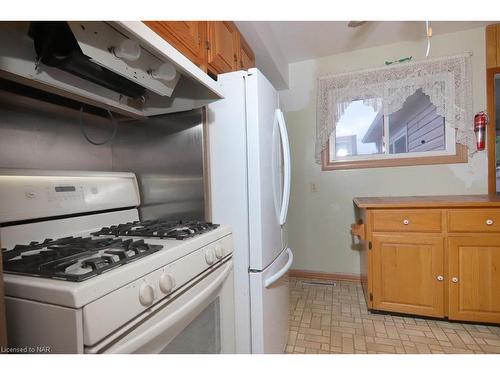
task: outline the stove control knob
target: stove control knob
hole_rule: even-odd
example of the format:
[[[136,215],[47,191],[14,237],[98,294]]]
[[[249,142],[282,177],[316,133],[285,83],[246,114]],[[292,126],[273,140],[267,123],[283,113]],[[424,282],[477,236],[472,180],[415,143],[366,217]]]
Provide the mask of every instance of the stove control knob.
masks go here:
[[[160,290],[165,294],[167,294],[171,292],[175,287],[175,279],[170,275],[166,273],[163,273],[160,278],[159,283]]]
[[[156,298],[156,295],[154,287],[150,284],[146,282],[145,282],[140,286],[139,293],[139,297],[140,303],[144,306],[149,306],[153,303],[155,298]]]
[[[224,254],[225,252],[223,246],[219,244],[218,243],[215,247],[215,252],[217,259],[221,259],[225,254]]]
[[[215,252],[213,248],[210,248],[206,250],[205,257],[207,264],[211,265],[215,262],[216,258]]]
[[[35,198],[36,196],[36,192],[32,191],[29,191],[25,192],[25,194],[26,198],[31,199]]]

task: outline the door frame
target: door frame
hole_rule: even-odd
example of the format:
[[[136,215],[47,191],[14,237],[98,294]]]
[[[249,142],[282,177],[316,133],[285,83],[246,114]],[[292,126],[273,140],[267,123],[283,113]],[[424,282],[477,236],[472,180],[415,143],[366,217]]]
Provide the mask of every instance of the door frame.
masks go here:
[[[487,84],[487,113],[489,117],[489,123],[487,127],[487,136],[488,158],[488,193],[491,195],[496,195],[496,138],[495,94],[495,75],[500,73],[500,67],[488,68],[486,72]]]

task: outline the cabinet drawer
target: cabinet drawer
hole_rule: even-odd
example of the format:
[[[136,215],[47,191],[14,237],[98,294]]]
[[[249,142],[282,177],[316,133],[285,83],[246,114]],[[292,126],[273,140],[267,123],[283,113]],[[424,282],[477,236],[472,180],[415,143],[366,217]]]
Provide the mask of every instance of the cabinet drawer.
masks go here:
[[[450,210],[448,213],[448,226],[450,232],[500,232],[500,209],[469,209],[467,210]]]
[[[440,210],[408,210],[374,210],[372,214],[373,224],[373,231],[378,232],[441,232],[442,224],[442,214]]]

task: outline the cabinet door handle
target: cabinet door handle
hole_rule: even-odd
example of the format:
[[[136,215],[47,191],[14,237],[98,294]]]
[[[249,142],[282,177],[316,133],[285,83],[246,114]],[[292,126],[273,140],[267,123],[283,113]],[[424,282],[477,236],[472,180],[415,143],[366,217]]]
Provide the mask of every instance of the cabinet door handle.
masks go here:
[[[458,277],[452,277],[452,279],[451,279],[453,283],[458,283],[459,280]]]
[[[443,281],[444,279],[445,278],[441,275],[439,275],[436,277],[438,281]]]
[[[409,224],[409,220],[408,219],[404,219],[403,222],[404,225],[408,225]]]
[[[486,225],[493,225],[494,223],[495,222],[491,219],[487,219],[486,221]]]

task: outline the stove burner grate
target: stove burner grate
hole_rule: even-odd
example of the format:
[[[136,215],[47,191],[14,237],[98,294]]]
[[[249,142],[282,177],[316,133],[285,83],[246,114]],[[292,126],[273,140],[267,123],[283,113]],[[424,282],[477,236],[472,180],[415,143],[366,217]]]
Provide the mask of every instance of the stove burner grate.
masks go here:
[[[164,247],[160,245],[150,245],[141,240],[134,241],[130,239],[124,240],[116,238],[65,237],[57,240],[47,239],[40,243],[32,242],[28,245],[17,245],[11,250],[2,249],[2,256],[5,272],[60,279],[79,282],[158,251]]]
[[[136,221],[102,228],[98,231],[91,234],[97,236],[124,236],[147,237],[169,238],[173,239],[182,240],[216,229],[220,225],[207,222],[195,221],[188,221],[184,222],[180,221],[164,220],[158,220]]]

